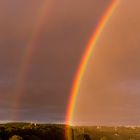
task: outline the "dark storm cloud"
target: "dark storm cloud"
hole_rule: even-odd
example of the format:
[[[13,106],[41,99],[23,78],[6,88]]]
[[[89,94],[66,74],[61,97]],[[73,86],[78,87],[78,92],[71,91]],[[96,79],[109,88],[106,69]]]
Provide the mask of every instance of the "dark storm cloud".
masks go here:
[[[48,120],[48,114],[50,114],[50,118],[54,118],[62,121],[64,118],[65,111],[70,89],[75,72],[80,60],[82,54],[91,35],[97,24],[99,19],[106,7],[110,1],[98,0],[70,0],[66,1],[62,0],[48,0],[46,16],[41,32],[36,43],[36,50],[32,57],[32,62],[30,65],[30,69],[27,77],[25,89],[21,101],[22,99],[19,109],[23,110],[29,108],[30,112],[26,113],[21,113],[21,111],[16,111],[12,111],[17,113],[15,114],[20,114],[20,119],[30,119],[34,120],[36,119],[34,115],[39,111],[41,115],[37,117],[41,122],[41,119],[45,121],[45,119]],[[16,0],[10,1],[6,0],[0,3],[0,23],[1,21],[0,30],[0,67],[1,65],[0,74],[1,80],[12,80],[11,85],[4,89],[0,84],[0,89],[1,95],[5,101],[5,105],[1,104],[1,107],[10,108],[11,106],[11,97],[14,93],[18,76],[20,69],[22,56],[26,52],[26,48],[31,38],[34,31],[35,26],[38,21],[38,14],[40,13],[40,9],[45,1],[43,0],[40,1],[36,0],[33,1],[29,0],[22,1]],[[52,105],[54,108],[52,109]]]

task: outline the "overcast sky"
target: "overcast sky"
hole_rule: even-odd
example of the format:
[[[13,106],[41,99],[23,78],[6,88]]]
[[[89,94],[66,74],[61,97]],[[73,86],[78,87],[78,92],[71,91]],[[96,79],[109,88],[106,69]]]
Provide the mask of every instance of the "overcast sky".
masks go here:
[[[80,123],[85,124],[110,125],[140,125],[140,71],[140,15],[139,17],[140,9],[140,1],[138,0],[130,1],[132,0],[124,0],[119,3],[117,8],[112,15],[111,19],[108,22],[99,39],[89,63],[85,72],[83,80],[81,84],[80,89],[75,107],[73,119],[73,123],[80,124]]]
[[[66,0],[47,0],[47,4],[45,0],[11,0],[13,1],[5,0],[0,2],[0,120],[11,120],[11,116],[15,116],[16,120],[48,121],[52,122],[57,121],[63,121],[65,117],[66,107],[70,90],[75,73],[81,57],[92,34],[101,16],[110,2],[110,0]],[[16,94],[15,92],[18,84],[19,74],[21,70],[23,57],[27,51],[27,47],[34,33],[40,33],[35,40],[35,49],[31,59],[30,65],[24,83],[24,90],[22,94],[22,98],[17,102],[18,106],[13,105],[18,100],[14,98]],[[39,21],[42,7],[45,7],[45,10],[43,22],[39,28],[35,26]]]
[[[68,99],[73,80],[79,63],[89,40],[95,29],[101,17],[112,0],[26,0],[5,0],[0,2],[0,121],[7,120],[23,121],[27,120],[31,121],[50,122],[64,122]],[[139,103],[140,95],[140,46],[140,15],[140,0],[124,0],[119,3],[118,7],[113,13],[111,18],[107,24],[100,37],[87,67],[81,85],[76,103],[72,122],[75,124],[86,124],[117,125],[136,125],[140,124],[140,101]],[[34,50],[29,60],[26,60],[25,55],[28,51],[29,45],[34,45]],[[20,81],[20,76],[23,70],[23,62],[28,64],[27,72],[24,76],[24,81]],[[16,90],[22,86],[21,90]]]

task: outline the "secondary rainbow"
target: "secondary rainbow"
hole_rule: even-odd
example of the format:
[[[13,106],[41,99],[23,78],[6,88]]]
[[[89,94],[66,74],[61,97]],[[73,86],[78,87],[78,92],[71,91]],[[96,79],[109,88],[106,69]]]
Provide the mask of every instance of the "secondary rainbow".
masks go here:
[[[118,5],[120,1],[121,0],[113,0],[109,5],[107,9],[101,19],[88,44],[87,45],[87,46],[83,55],[77,71],[76,74],[75,78],[73,82],[72,87],[70,94],[68,105],[67,111],[66,114],[66,124],[71,124],[71,120],[74,112],[73,112],[76,100],[79,90],[82,79],[87,66],[91,56],[92,56],[94,49],[99,38],[105,26],[108,22],[114,11]]]
[[[45,26],[43,26],[46,22],[45,23],[47,15],[48,17],[48,12],[47,12],[49,7],[48,6],[48,0],[47,0],[41,4],[37,19],[37,20],[33,28],[33,30],[31,34],[30,38],[26,46],[25,47],[25,52],[22,57],[21,62],[21,64],[17,78],[17,84],[15,88],[14,101],[13,105],[12,103],[12,107],[14,110],[18,110],[20,106],[22,98],[24,94],[25,84],[26,86],[25,82],[28,76],[28,73],[30,69],[30,67],[32,60],[33,55],[35,50],[37,46],[38,41],[39,41],[42,29]],[[11,114],[10,119],[12,119],[12,121],[17,121],[19,118],[19,114],[15,112]]]

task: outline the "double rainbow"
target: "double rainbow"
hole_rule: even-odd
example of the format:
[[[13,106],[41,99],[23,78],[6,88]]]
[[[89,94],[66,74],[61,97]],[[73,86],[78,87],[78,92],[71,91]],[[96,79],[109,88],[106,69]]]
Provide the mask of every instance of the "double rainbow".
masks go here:
[[[79,91],[80,85],[85,71],[91,56],[92,56],[94,49],[99,38],[105,26],[112,15],[114,10],[115,10],[120,1],[121,0],[113,0],[108,7],[101,19],[86,48],[81,60],[77,71],[75,76],[70,94],[69,100],[68,102],[66,116],[66,121],[65,119],[66,124],[71,124],[72,117],[74,112],[74,108],[76,101],[77,96]],[[32,34],[30,41],[26,47],[26,51],[22,58],[21,66],[20,70],[21,69],[18,75],[18,80],[17,84],[14,98],[15,98],[14,105],[13,103],[13,108],[19,109],[18,108],[20,103],[23,95],[23,90],[25,85],[25,81],[27,77],[32,57],[34,51],[39,38],[42,27],[45,22],[46,17],[47,13],[47,0],[46,0],[41,8],[39,15],[38,21],[35,26],[34,28],[34,32]],[[14,120],[18,120],[17,115],[13,114],[12,115],[12,119]]]

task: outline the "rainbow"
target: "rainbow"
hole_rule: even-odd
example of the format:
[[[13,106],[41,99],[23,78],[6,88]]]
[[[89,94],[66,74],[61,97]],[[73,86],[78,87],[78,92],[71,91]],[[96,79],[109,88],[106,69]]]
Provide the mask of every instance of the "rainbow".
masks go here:
[[[20,69],[17,78],[18,76],[17,84],[15,89],[14,102],[12,106],[13,109],[19,109],[23,95],[24,95],[25,82],[27,78],[28,73],[30,68],[30,65],[32,61],[32,57],[37,46],[38,40],[39,40],[42,28],[45,23],[47,15],[48,7],[48,1],[45,1],[42,5],[40,9],[40,13],[38,14],[38,18],[37,22],[34,27],[34,29],[27,45],[25,48],[25,52],[22,57]],[[88,63],[95,47],[99,37],[105,26],[112,15],[114,10],[115,10],[120,0],[113,0],[107,9],[105,13],[101,19],[98,25],[89,42],[83,55],[77,71],[70,94],[67,110],[66,115],[66,124],[70,124],[71,122],[72,117],[75,104],[79,89],[82,79]],[[13,113],[10,118],[12,118],[13,122],[15,120],[17,121],[19,116],[18,115],[20,114]]]
[[[36,49],[37,45],[38,42],[41,34],[42,29],[44,26],[46,19],[46,18],[48,15],[48,0],[44,1],[40,7],[40,9],[38,15],[37,21],[34,26],[33,29],[33,31],[29,39],[29,41],[25,47],[25,51],[22,57],[20,69],[17,78],[17,84],[15,88],[14,95],[14,102],[12,106],[13,109],[15,110],[19,109],[23,95],[24,95],[25,82],[27,78],[29,70],[30,70],[30,65],[32,61],[32,57]],[[10,119],[12,119],[12,121],[17,121],[19,116],[20,115],[16,113],[16,110],[13,114],[12,112]]]
[[[92,55],[97,42],[105,26],[108,22],[113,13],[120,1],[121,0],[113,0],[110,4],[105,12],[105,13],[102,17],[91,38],[85,50],[85,53],[83,55],[77,71],[76,74],[72,87],[70,94],[68,105],[67,111],[66,114],[66,124],[71,124],[71,121],[73,116],[75,103],[76,103],[76,99],[79,91],[80,86],[84,73]]]

